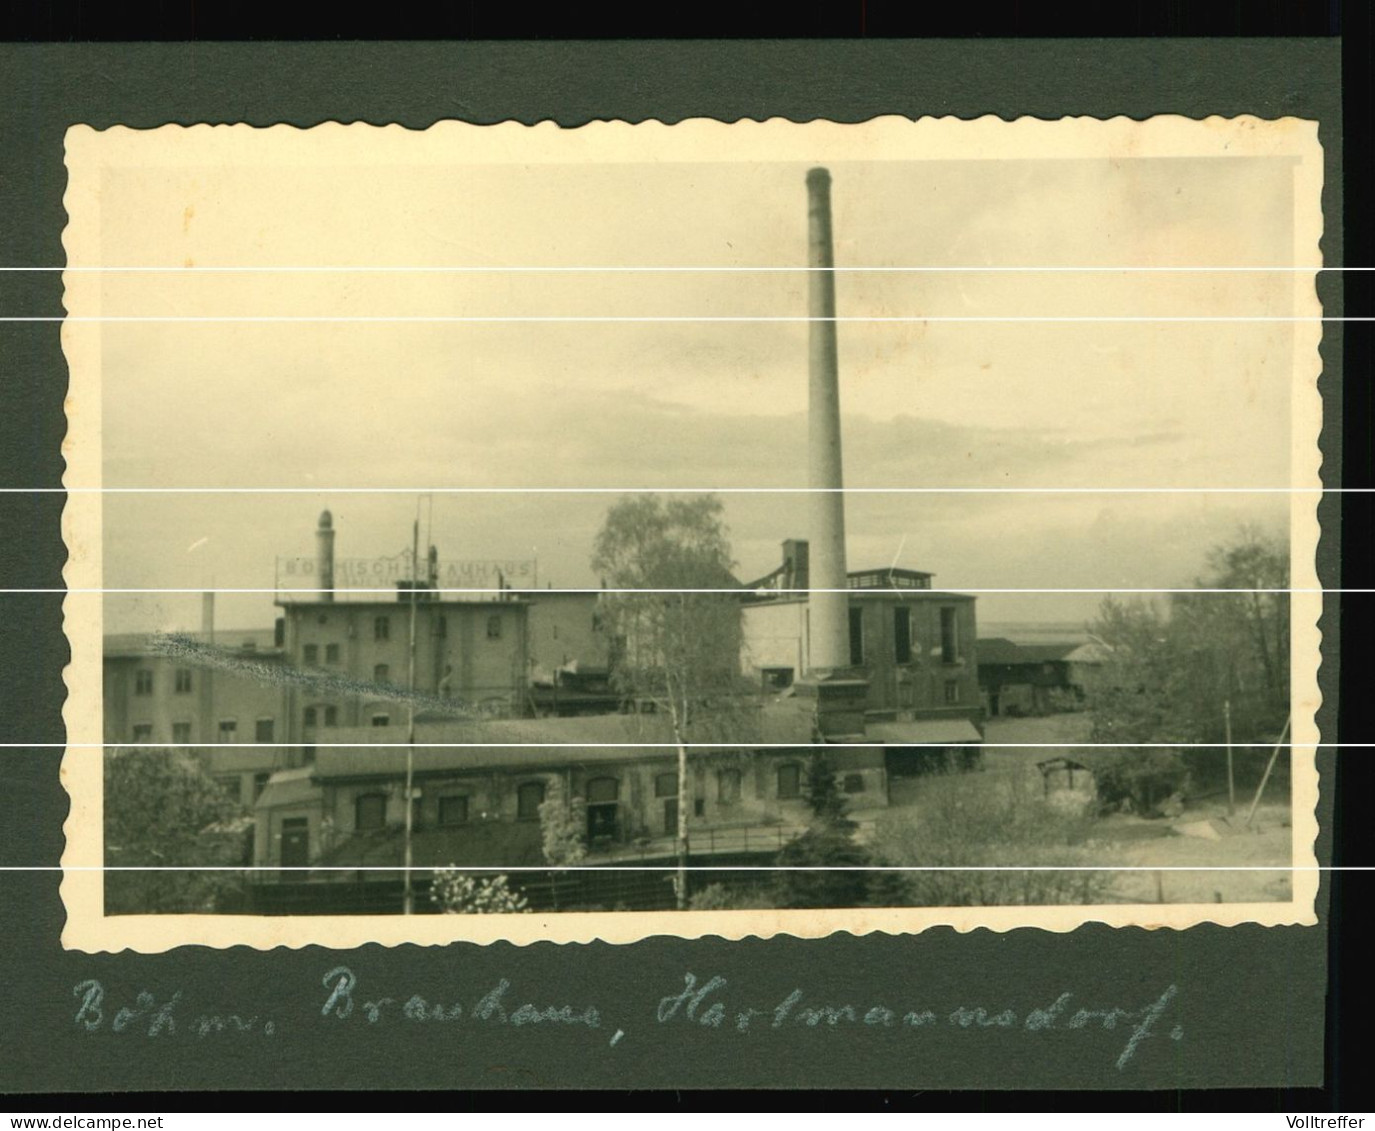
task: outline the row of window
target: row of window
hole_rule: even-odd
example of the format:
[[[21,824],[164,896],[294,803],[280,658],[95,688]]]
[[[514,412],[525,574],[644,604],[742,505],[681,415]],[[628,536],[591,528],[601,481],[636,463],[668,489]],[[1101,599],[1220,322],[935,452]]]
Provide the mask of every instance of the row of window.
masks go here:
[[[275,720],[271,718],[256,719],[254,730],[254,742],[270,743],[275,740]],[[219,721],[217,730],[218,741],[227,743],[236,741],[238,736],[238,723],[236,719],[224,719]],[[188,721],[172,722],[172,733],[171,740],[173,744],[190,744],[192,740],[192,723]],[[150,742],[154,740],[152,723],[134,723],[131,736],[133,742]]]
[[[374,617],[373,634],[374,641],[383,642],[391,640],[391,617],[385,615]],[[486,628],[487,639],[500,639],[503,634],[503,618],[500,614],[487,617]],[[319,645],[315,643],[303,644],[303,663],[314,664],[319,662]],[[340,663],[340,645],[336,643],[327,643],[324,647],[325,664]],[[435,617],[432,623],[433,635],[443,637],[447,635],[446,617]]]
[[[377,831],[386,827],[386,795],[380,792],[358,795],[355,801],[355,828],[359,831]],[[517,820],[535,820],[546,797],[544,782],[532,781],[521,784],[517,790]],[[438,821],[441,826],[461,825],[469,820],[469,796],[464,794],[442,795],[438,801]],[[784,800],[798,799],[802,796],[803,770],[799,763],[785,763],[776,768],[777,797]],[[619,799],[619,779],[610,776],[591,779],[586,785],[586,801],[589,807],[616,805]],[[739,769],[722,769],[717,774],[718,802],[724,806],[740,801],[742,774]],[[654,778],[654,792],[657,799],[676,799],[678,788],[677,772],[664,772]],[[863,774],[852,773],[844,776],[842,786],[845,793],[862,793],[865,789]],[[695,802],[695,814],[701,817],[704,812],[704,800],[699,798]],[[419,824],[419,802],[417,798],[412,820]]]
[[[322,707],[312,706],[304,708],[303,715],[303,724],[305,728],[315,728],[322,726],[329,728],[339,726],[339,714],[337,706],[327,705]],[[375,713],[370,716],[370,724],[375,727],[385,727],[390,725],[390,715],[386,713]]]
[[[894,663],[907,664],[913,661],[912,611],[909,607],[893,608]],[[940,612],[940,637],[941,659],[943,663],[956,663],[960,657],[957,609],[953,607],[941,607]],[[863,615],[864,608],[853,605],[849,610],[850,661],[853,666],[862,666],[865,662],[866,652]]]
[[[145,696],[154,694],[154,672],[150,669],[138,669],[135,673],[135,682],[134,691],[136,695]],[[174,691],[179,694],[190,693],[193,689],[193,672],[189,669],[174,669]]]

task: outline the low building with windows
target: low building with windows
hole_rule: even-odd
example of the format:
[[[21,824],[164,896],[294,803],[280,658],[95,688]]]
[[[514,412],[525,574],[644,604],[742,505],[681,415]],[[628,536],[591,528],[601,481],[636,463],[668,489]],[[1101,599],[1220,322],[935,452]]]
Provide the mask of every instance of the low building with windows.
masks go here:
[[[273,772],[290,765],[290,753],[280,745],[285,735],[286,708],[284,683],[198,663],[165,646],[166,639],[147,634],[111,634],[104,639],[103,684],[103,731],[106,744],[131,746],[172,744],[200,751],[208,772],[245,806],[251,806]],[[286,662],[271,630],[215,630],[208,623],[201,632],[180,637],[229,662],[251,663],[257,670],[279,668]]]
[[[660,715],[623,715],[483,721],[428,720],[418,723],[413,759],[412,843],[415,865],[542,866],[540,808],[552,795],[585,802],[588,862],[612,865],[626,859],[669,859],[674,855],[678,815],[677,755],[670,730]],[[383,867],[402,863],[405,822],[405,732],[372,727],[339,732],[343,745],[318,748],[314,764],[275,776],[258,801],[255,862],[259,867]],[[742,716],[740,745],[694,749],[689,761],[689,834],[693,854],[773,852],[807,824],[806,773],[816,735],[813,714],[797,699],[761,703]],[[853,810],[887,807],[888,787],[883,750],[876,745],[828,746],[828,760]],[[320,881],[350,879],[350,872],[320,872]]]

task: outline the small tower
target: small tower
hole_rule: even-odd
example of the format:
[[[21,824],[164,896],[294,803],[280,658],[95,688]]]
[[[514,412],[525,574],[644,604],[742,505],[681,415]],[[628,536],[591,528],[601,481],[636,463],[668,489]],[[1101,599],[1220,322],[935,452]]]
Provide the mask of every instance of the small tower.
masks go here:
[[[332,516],[330,510],[324,510],[320,515],[316,534],[317,542],[317,570],[319,597],[322,602],[332,602],[334,598],[334,534]]]

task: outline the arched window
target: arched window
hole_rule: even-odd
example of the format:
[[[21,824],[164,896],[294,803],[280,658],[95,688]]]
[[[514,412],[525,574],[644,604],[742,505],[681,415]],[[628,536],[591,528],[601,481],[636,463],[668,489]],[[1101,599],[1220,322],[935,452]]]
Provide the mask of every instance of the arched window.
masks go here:
[[[375,831],[385,828],[386,820],[386,796],[380,793],[370,793],[357,796],[355,803],[355,827],[357,831]]]
[[[796,763],[787,763],[777,767],[777,795],[780,800],[797,799],[801,794],[801,766]]]
[[[545,786],[543,782],[533,781],[519,785],[517,796],[517,818],[521,820],[531,820],[538,819],[540,805],[545,801]]]

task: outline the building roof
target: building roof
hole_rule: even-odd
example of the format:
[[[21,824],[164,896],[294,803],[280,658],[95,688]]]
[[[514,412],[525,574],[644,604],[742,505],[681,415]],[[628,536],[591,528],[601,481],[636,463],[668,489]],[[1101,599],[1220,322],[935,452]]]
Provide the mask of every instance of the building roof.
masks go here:
[[[412,833],[412,860],[415,867],[432,868],[453,865],[460,860],[469,867],[512,867],[545,865],[538,822],[472,821],[467,824],[450,828],[418,827]],[[334,867],[370,867],[401,866],[404,858],[404,833],[399,825],[380,833],[352,834],[324,852],[320,863]]]
[[[984,739],[972,722],[965,718],[952,718],[886,722],[867,722],[865,729],[865,739],[892,745],[955,745],[967,743],[981,743]]]
[[[268,808],[318,800],[320,793],[319,788],[312,779],[312,768],[307,766],[283,771],[273,774],[265,786],[256,803],[255,808]]]
[[[979,665],[1008,665],[1037,664],[1067,660],[1084,646],[1075,642],[1034,644],[1018,644],[1004,637],[978,638],[976,647]]]
[[[248,652],[269,656],[281,653],[282,649],[276,643],[275,628],[260,629],[217,629],[213,633],[197,632],[176,632],[176,638],[213,646],[218,650],[232,652]],[[166,654],[155,643],[167,637],[169,633],[111,633],[103,637],[103,654],[106,658],[158,656]]]
[[[613,714],[607,715],[478,721],[448,720],[417,722],[413,764],[415,773],[456,772],[486,768],[535,768],[676,757],[672,733],[665,716],[650,714]],[[405,760],[406,728],[398,726],[335,729],[330,733],[333,741],[358,745],[317,747],[314,773],[317,780],[394,775]],[[741,749],[757,744],[807,745],[813,741],[813,716],[809,705],[790,698],[749,709],[735,732]],[[377,750],[378,743],[393,743],[388,749]],[[450,746],[425,745],[435,743],[465,744]],[[699,741],[714,741],[703,734]]]

